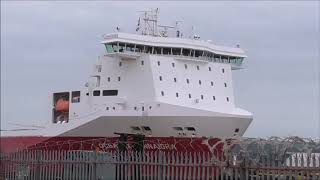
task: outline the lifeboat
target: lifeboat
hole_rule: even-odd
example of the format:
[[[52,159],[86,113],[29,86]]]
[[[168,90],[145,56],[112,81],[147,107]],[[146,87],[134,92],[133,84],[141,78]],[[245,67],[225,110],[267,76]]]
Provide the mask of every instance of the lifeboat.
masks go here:
[[[55,107],[56,111],[67,112],[69,111],[69,101],[63,99],[59,99],[56,103]]]

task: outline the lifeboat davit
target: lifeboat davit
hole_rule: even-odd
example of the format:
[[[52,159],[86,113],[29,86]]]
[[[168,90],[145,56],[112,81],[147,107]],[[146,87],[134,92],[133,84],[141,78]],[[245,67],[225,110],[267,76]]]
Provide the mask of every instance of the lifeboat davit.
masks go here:
[[[59,99],[56,103],[55,107],[56,111],[67,112],[69,111],[69,101],[63,99]]]

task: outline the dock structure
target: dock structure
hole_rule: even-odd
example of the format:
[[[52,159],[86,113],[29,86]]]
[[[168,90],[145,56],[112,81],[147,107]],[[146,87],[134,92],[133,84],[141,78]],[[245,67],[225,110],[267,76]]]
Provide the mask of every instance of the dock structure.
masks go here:
[[[93,151],[79,150],[23,150],[12,153],[1,153],[0,179],[15,180],[25,179],[29,180],[56,179],[67,180],[71,179],[96,180],[178,180],[186,179],[191,180],[221,180],[225,179],[232,180],[276,180],[274,179],[295,180],[301,179],[310,180],[320,180],[320,163],[319,142],[313,141],[302,141],[296,137],[283,140],[275,139],[270,140],[254,139],[241,140],[240,142],[228,144],[230,148],[226,148],[222,151],[184,152],[169,151],[166,152],[161,150],[144,152],[142,148],[126,149],[120,149],[108,152],[97,150]]]

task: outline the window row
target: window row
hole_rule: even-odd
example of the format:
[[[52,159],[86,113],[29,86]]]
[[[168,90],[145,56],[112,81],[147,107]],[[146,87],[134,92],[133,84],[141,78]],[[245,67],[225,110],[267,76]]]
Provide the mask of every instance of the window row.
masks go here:
[[[202,100],[206,99],[204,97],[204,95],[200,95],[200,99]],[[189,100],[190,99],[192,98],[192,94],[189,93],[188,96]],[[164,91],[161,91],[161,96],[165,96],[165,95]],[[177,91],[175,95],[178,99],[179,96],[179,94]],[[212,100],[215,101],[216,99],[216,97],[214,96],[212,96]],[[229,97],[226,97],[226,101],[229,102]]]
[[[175,63],[173,61],[172,63],[172,67],[174,68],[175,67]],[[184,64],[185,69],[188,69],[188,65],[186,64]],[[197,70],[200,70],[200,66],[198,65],[196,66]],[[210,67],[208,67],[208,71],[212,71],[212,68]],[[224,68],[221,69],[222,73],[226,72],[225,71]],[[158,66],[160,66],[161,62],[160,64],[160,61],[157,61]]]
[[[190,79],[187,78],[186,81],[187,85],[188,84],[190,83]],[[173,79],[173,82],[177,82],[177,78],[175,76]],[[213,86],[214,86],[214,85],[213,81],[210,81],[210,85]],[[159,76],[159,80],[162,81],[163,80],[162,76]],[[200,86],[202,83],[202,81],[200,80],[198,82]],[[227,83],[224,83],[224,87],[227,87]]]
[[[102,90],[102,96],[117,96],[118,94],[118,90]],[[101,90],[94,90],[93,92],[93,96],[101,96]],[[87,96],[89,96],[89,93],[86,93]]]
[[[135,131],[139,131],[143,130],[144,131],[151,131],[151,128],[148,126],[131,126],[131,129]],[[179,131],[188,130],[186,131],[191,131],[195,132],[196,131],[195,127],[183,127],[185,128],[181,127],[173,127],[174,130]]]
[[[162,55],[176,55],[189,57],[206,59],[211,60],[217,62],[231,63],[239,65],[241,65],[243,60],[243,57],[231,56],[219,54],[215,54],[215,53],[209,51],[205,51],[197,49],[186,48],[182,47],[174,48],[168,47],[148,46],[139,44],[135,44],[119,42],[114,42],[110,43],[106,43],[105,45],[107,52],[107,53],[126,52],[133,52],[144,53]]]

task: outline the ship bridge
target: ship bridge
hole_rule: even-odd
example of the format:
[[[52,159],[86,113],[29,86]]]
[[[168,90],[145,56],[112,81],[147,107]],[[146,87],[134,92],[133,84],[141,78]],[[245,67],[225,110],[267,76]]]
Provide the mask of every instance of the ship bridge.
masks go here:
[[[101,43],[105,45],[108,55],[118,55],[124,58],[137,58],[144,54],[151,54],[168,56],[172,56],[176,59],[186,59],[199,61],[210,62],[223,63],[230,64],[233,70],[242,68],[243,59],[247,57],[242,49],[238,47],[234,48],[232,47],[218,46],[206,41],[199,40],[174,37],[161,37],[140,35],[123,33],[116,33],[114,34],[109,34],[104,36],[104,39]]]

